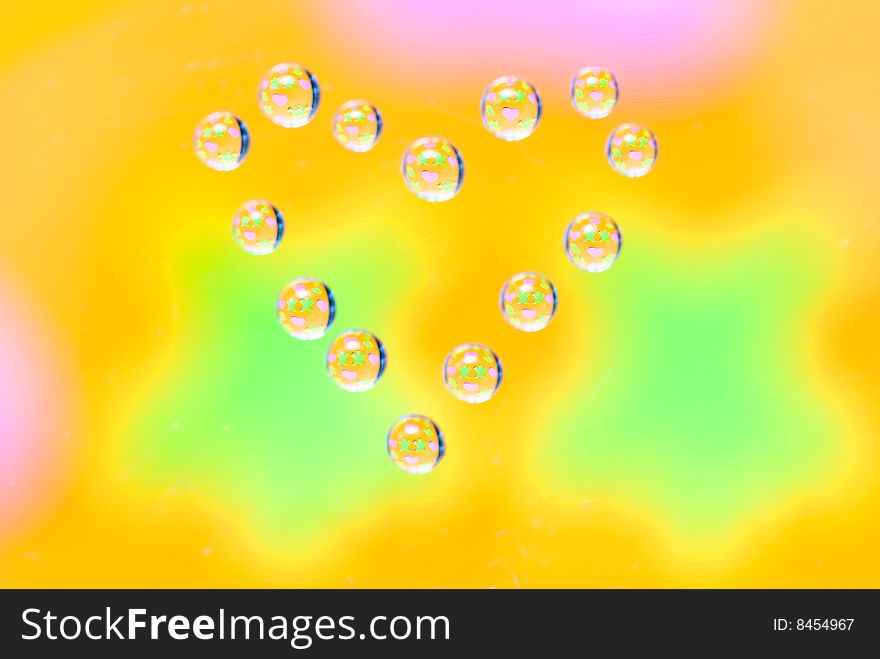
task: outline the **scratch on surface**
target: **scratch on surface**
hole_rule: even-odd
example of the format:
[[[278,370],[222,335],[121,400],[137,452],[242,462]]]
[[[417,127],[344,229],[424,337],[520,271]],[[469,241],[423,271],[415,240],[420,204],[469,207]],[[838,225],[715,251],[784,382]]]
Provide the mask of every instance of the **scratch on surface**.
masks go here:
[[[592,402],[595,398],[602,387],[606,385],[612,378],[613,380],[614,373],[613,369],[606,372],[602,379],[595,384],[587,397],[586,402]]]
[[[517,546],[523,558],[527,560],[529,556],[528,551],[525,546],[519,538],[513,535],[511,531],[507,529],[502,529],[496,533],[496,538],[500,538],[504,536],[507,536],[511,538]]]
[[[502,564],[500,559],[494,559],[488,563],[487,567],[491,569],[497,567],[502,567],[509,577],[510,577],[513,584],[514,588],[518,589],[522,589],[521,583],[517,575],[511,570]],[[492,587],[495,588],[494,584]]]

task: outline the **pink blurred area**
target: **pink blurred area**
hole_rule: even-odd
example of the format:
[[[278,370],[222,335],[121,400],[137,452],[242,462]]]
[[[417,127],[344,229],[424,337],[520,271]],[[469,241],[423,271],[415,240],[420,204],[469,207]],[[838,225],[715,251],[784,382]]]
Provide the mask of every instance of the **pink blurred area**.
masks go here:
[[[396,0],[333,0],[321,4],[321,11],[311,18],[321,31],[338,39],[337,46],[349,52],[355,66],[378,67],[377,72],[406,76],[413,89],[450,79],[485,78],[485,71],[570,77],[580,68],[591,64],[610,68],[624,84],[622,92],[646,101],[690,96],[682,85],[699,85],[702,93],[716,82],[738,77],[737,70],[745,71],[744,61],[760,54],[759,44],[770,38],[781,4],[744,0],[674,0],[582,1],[564,0],[480,2],[469,0],[446,0],[442,2],[400,2]],[[399,60],[402,52],[410,54],[402,67]]]
[[[52,338],[54,332],[39,309],[37,299],[28,302],[0,278],[0,399],[0,539],[35,517],[34,513],[55,495],[58,484],[58,467],[64,459],[71,436],[70,416],[72,397],[67,385],[67,369]]]

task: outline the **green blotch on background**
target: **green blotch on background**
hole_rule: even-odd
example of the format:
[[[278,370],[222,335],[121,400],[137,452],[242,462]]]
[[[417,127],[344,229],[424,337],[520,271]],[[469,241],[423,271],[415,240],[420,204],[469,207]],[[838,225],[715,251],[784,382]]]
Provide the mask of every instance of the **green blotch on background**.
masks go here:
[[[389,324],[396,301],[393,295],[364,294],[373,282],[403,281],[417,273],[417,265],[386,239],[363,232],[328,253],[292,248],[262,258],[230,251],[227,245],[186,245],[174,258],[172,277],[177,284],[181,327],[165,370],[136,413],[129,447],[139,481],[159,491],[191,487],[224,510],[240,511],[259,534],[278,542],[301,541],[345,518],[355,517],[377,491],[393,485],[398,472],[388,461],[384,441],[390,422],[399,415],[394,389],[384,380],[372,391],[354,394],[340,390],[325,373],[326,351],[333,336],[349,328],[364,327],[379,333]],[[336,319],[327,335],[316,341],[301,341],[289,336],[277,322],[275,305],[279,291],[290,280],[300,276],[321,279],[332,289],[336,303]]]
[[[537,452],[539,476],[571,496],[610,498],[661,518],[658,523],[678,533],[706,539],[735,528],[743,516],[760,514],[794,494],[815,489],[822,476],[831,472],[839,447],[835,413],[822,399],[810,369],[810,326],[827,294],[828,264],[822,260],[822,243],[795,225],[773,236],[764,231],[730,251],[698,254],[676,246],[662,236],[630,235],[619,260],[608,273],[582,274],[567,295],[583,296],[592,325],[581,362],[571,365],[583,373],[582,387],[549,405],[555,418]]]

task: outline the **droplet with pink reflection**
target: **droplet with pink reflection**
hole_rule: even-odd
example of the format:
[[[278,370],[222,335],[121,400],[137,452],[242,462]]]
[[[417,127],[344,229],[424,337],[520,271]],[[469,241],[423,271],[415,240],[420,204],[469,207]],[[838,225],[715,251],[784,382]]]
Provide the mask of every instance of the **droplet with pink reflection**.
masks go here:
[[[351,392],[363,392],[372,389],[384,373],[386,362],[385,348],[377,336],[365,330],[348,330],[336,337],[331,343],[327,351],[326,366],[329,377],[343,390]]]
[[[279,324],[292,336],[301,340],[315,340],[324,336],[334,320],[335,312],[335,305],[332,293],[328,287],[320,281],[310,278],[298,278],[288,283],[279,294],[276,305]]]
[[[443,436],[437,424],[429,418],[421,415],[412,414],[401,417],[394,422],[388,432],[386,444],[388,454],[393,463],[402,470],[412,474],[423,474],[434,470],[445,453],[445,444]]]
[[[501,305],[503,317],[507,323],[516,329],[527,332],[535,332],[544,329],[554,317],[557,306],[556,291],[551,281],[543,275],[533,272],[523,272],[515,275],[506,282],[501,293]]]
[[[244,122],[230,112],[221,111],[209,114],[197,124],[193,138],[193,150],[201,162],[210,168],[219,171],[230,171],[237,168],[246,157],[249,146],[249,134]]]
[[[566,252],[569,258],[577,267],[590,272],[602,272],[609,269],[617,259],[622,246],[622,234],[616,222],[610,216],[597,212],[588,212],[575,217],[566,228],[565,241]]]
[[[580,114],[592,119],[600,119],[608,116],[614,108],[618,100],[619,92],[617,80],[611,72],[600,67],[589,66],[583,68],[574,75],[571,85],[571,100],[574,107]]]
[[[411,192],[424,200],[431,202],[442,202],[450,199],[457,194],[463,182],[464,164],[461,155],[454,145],[443,137],[425,137],[415,141],[405,152],[402,164],[402,169],[405,182]]]
[[[366,101],[361,100],[347,101],[337,110],[333,120],[333,132],[336,139],[343,147],[355,152],[365,152],[371,149],[376,143],[381,135],[382,125],[381,116],[376,107]]]
[[[632,178],[644,176],[654,168],[658,154],[658,146],[654,133],[644,125],[636,123],[625,123],[616,128],[609,136],[606,147],[606,153],[608,161],[612,168],[621,175]]]
[[[246,202],[235,211],[232,224],[233,236],[237,244],[247,253],[255,255],[264,255],[272,253],[278,246],[284,234],[284,221],[282,215],[274,205],[265,200],[258,199]]]
[[[281,63],[271,68],[260,81],[258,91],[258,101],[261,110],[266,117],[276,124],[288,128],[296,128],[304,126],[309,123],[317,110],[320,102],[320,88],[317,80],[308,69],[296,63]]]
[[[443,379],[447,389],[458,399],[468,403],[481,403],[487,401],[494,396],[500,385],[502,377],[502,368],[500,360],[492,350],[484,345],[472,343],[458,346],[449,353],[443,367]]]
[[[524,79],[513,75],[506,75],[493,80],[484,91],[481,103],[481,113],[484,126],[494,135],[506,141],[518,141],[529,137],[536,129],[541,118],[542,106],[540,97],[534,86]]]

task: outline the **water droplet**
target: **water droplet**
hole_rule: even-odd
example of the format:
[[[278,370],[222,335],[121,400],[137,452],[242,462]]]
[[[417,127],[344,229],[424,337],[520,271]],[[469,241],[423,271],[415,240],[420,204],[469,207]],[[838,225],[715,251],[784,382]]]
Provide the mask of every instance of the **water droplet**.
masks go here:
[[[264,115],[276,124],[288,128],[302,127],[309,123],[317,110],[320,102],[320,89],[317,81],[310,71],[296,63],[282,63],[273,67],[264,75],[259,84],[258,95],[259,105]]]
[[[484,126],[495,136],[508,141],[522,140],[532,134],[540,121],[542,109],[540,97],[535,88],[525,80],[515,76],[509,75],[496,78],[485,90],[482,97],[481,112]]]
[[[579,113],[592,119],[599,119],[608,116],[614,108],[618,100],[619,92],[617,80],[611,72],[599,67],[585,67],[576,73],[571,83],[571,100],[574,107]]]
[[[376,143],[381,135],[382,125],[381,115],[373,105],[363,100],[355,100],[344,103],[337,111],[334,117],[333,124],[334,136],[340,144],[351,151],[362,152],[370,150]]]
[[[341,388],[351,392],[362,392],[373,388],[384,372],[386,363],[385,351],[381,342],[375,335],[363,330],[348,330],[335,338],[329,346],[326,359],[326,366],[329,377]]]
[[[490,348],[479,344],[465,344],[453,349],[447,357],[443,367],[443,379],[448,390],[456,397],[468,403],[482,403],[492,398],[500,385],[502,377],[502,368],[500,360]]]
[[[422,474],[432,471],[442,458],[445,452],[445,443],[439,427],[429,418],[419,415],[407,415],[401,417],[394,422],[389,430],[386,443],[389,456],[394,464],[403,470],[413,474]]]
[[[458,150],[446,139],[439,137],[424,137],[414,142],[405,152],[402,165],[404,179],[408,188],[416,195],[430,202],[446,201],[455,196],[461,187],[464,174],[464,163]]]
[[[249,134],[246,126],[243,122],[230,112],[221,111],[210,114],[198,123],[195,130],[193,140],[193,148],[199,160],[209,167],[219,171],[228,171],[237,168],[245,158],[249,145]]]
[[[277,304],[278,320],[290,335],[301,340],[315,340],[324,336],[335,318],[335,305],[332,293],[328,287],[319,281],[309,278],[300,278],[292,281],[283,288],[278,297]]]
[[[522,331],[531,332],[539,331],[547,326],[554,316],[557,305],[556,291],[552,283],[543,275],[533,272],[525,272],[514,275],[506,282],[501,293],[501,305],[504,318],[511,326]]]
[[[625,123],[614,130],[609,136],[606,147],[606,154],[609,162],[613,169],[622,175],[633,178],[645,175],[654,167],[658,153],[658,145],[653,132],[643,125],[636,123]]]
[[[250,200],[239,207],[235,213],[232,224],[233,236],[236,241],[246,252],[256,255],[264,255],[273,252],[280,243],[284,232],[284,222],[281,214],[276,207],[266,200]]]
[[[565,235],[565,245],[567,254],[570,260],[578,267],[589,272],[601,272],[610,268],[616,260],[622,246],[622,235],[617,224],[611,217],[599,212],[588,212],[575,217],[567,227]]]

